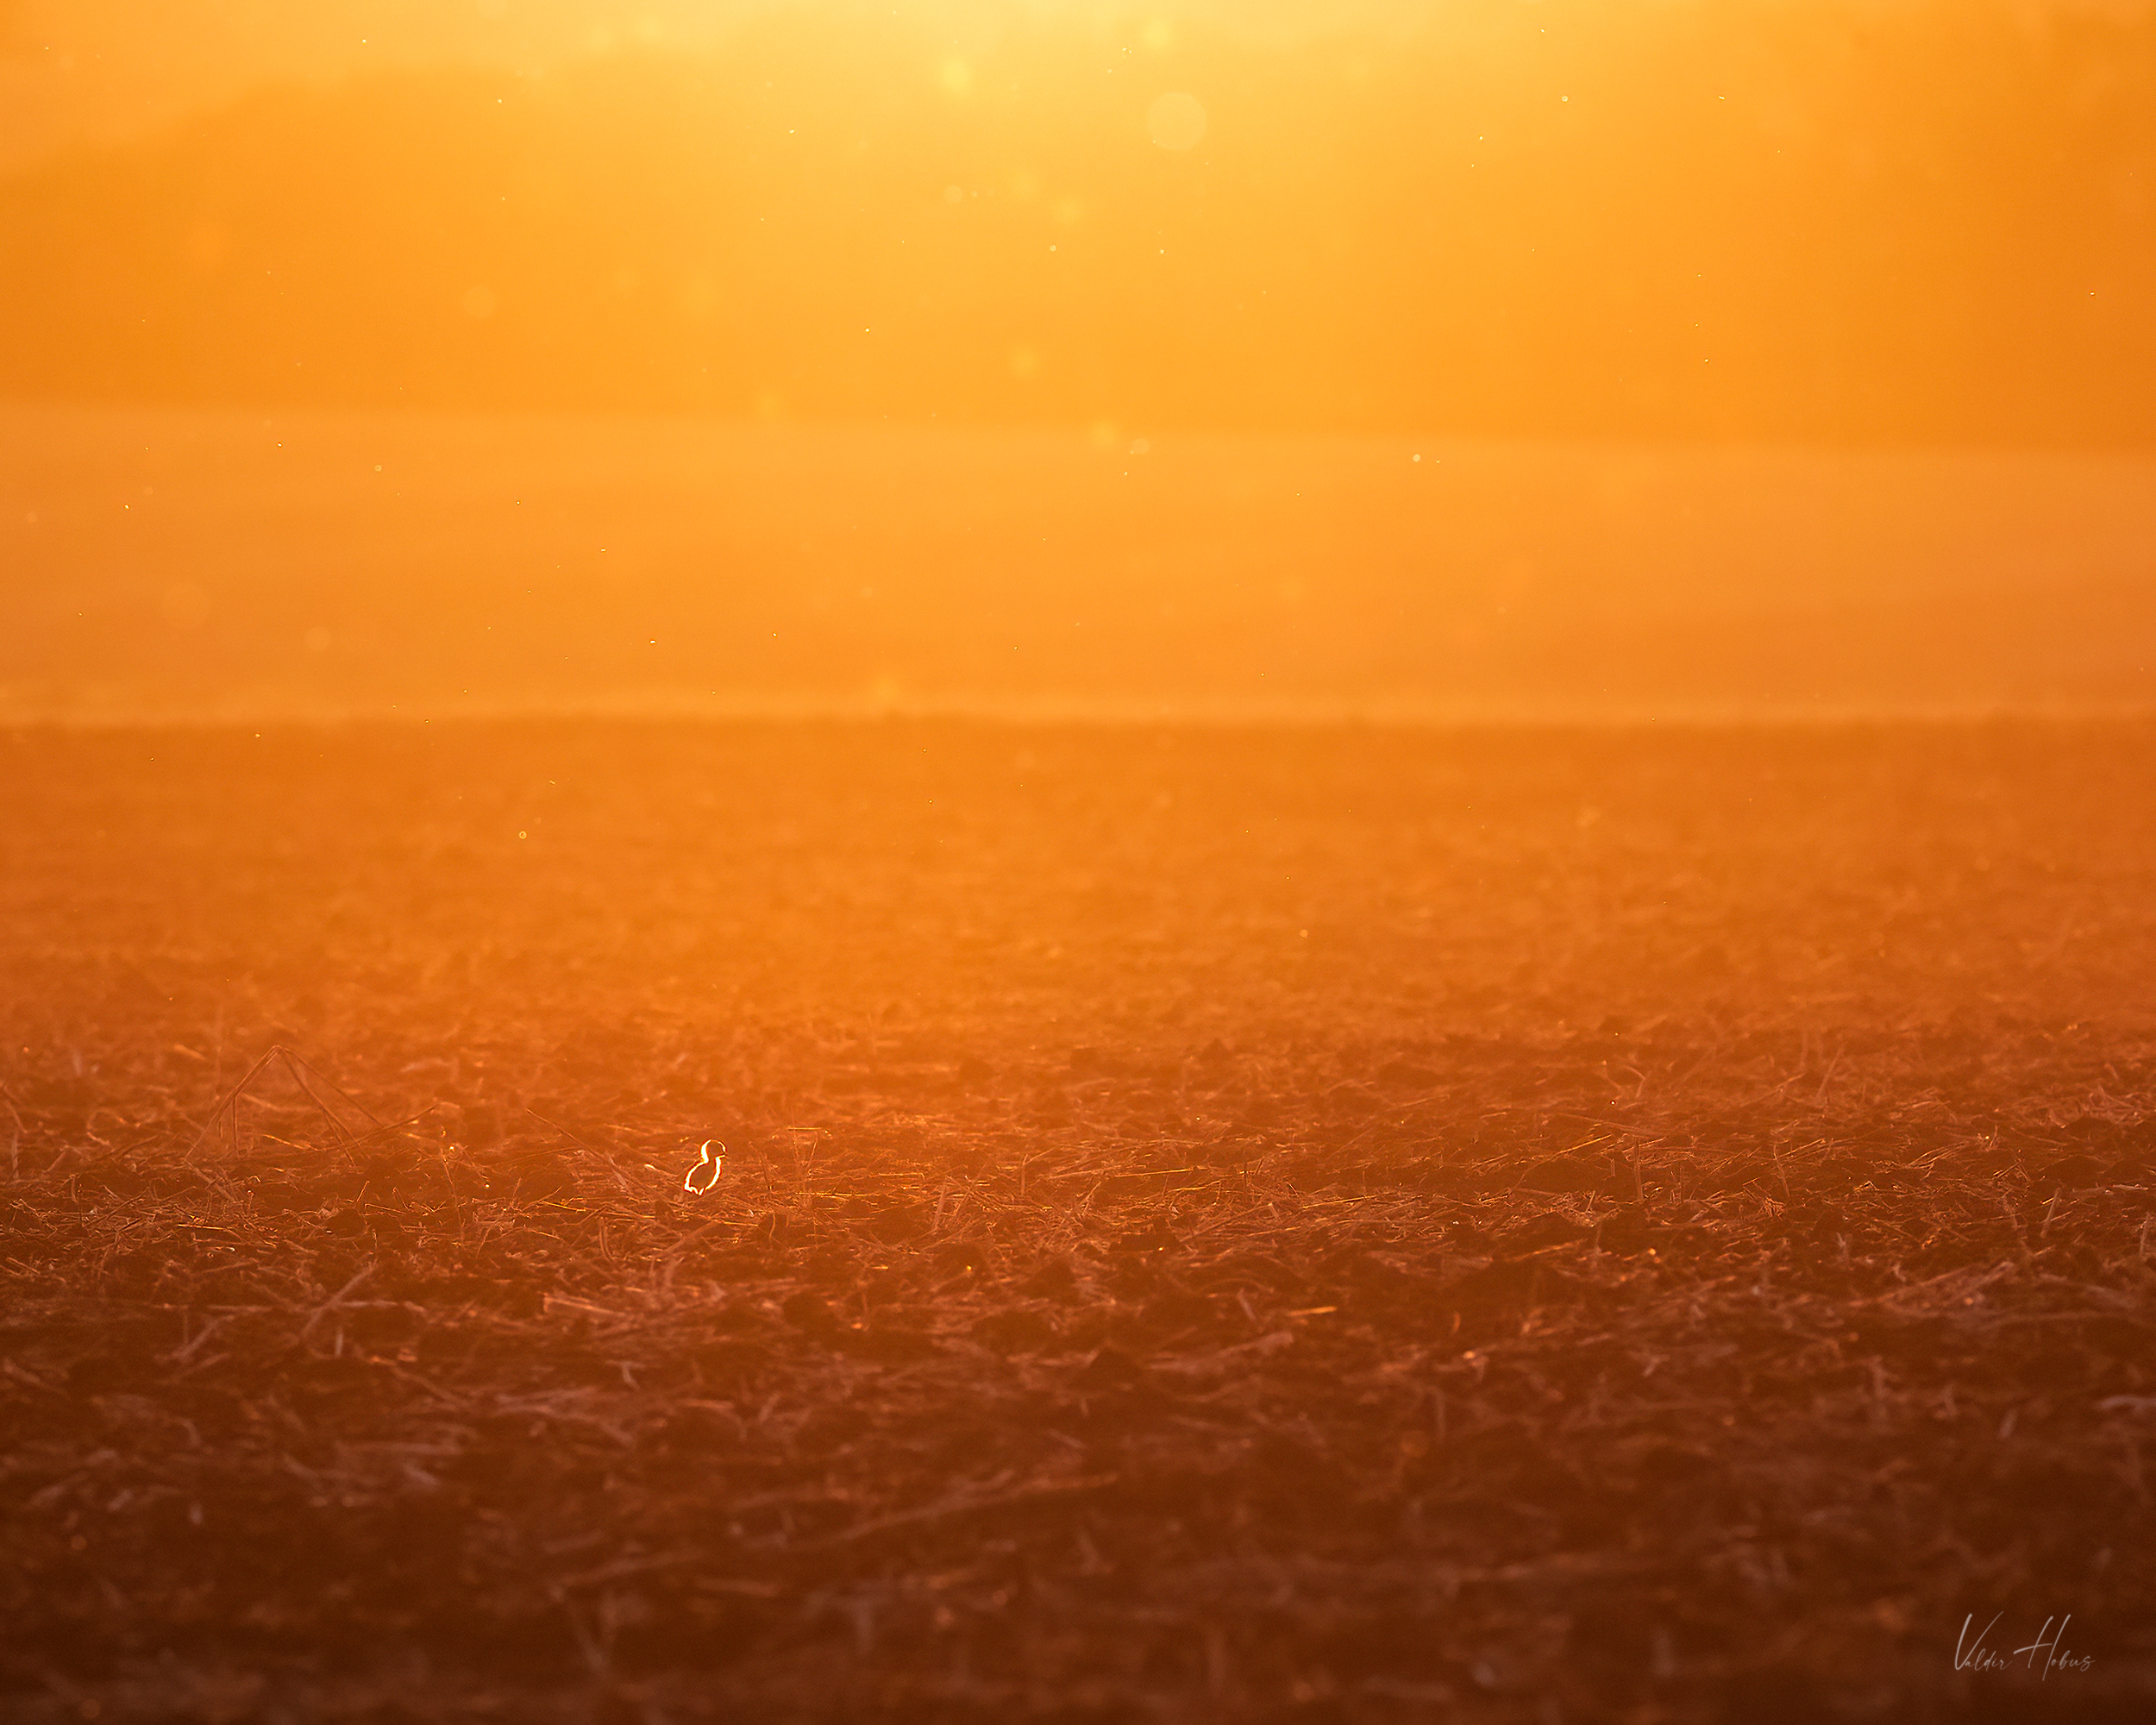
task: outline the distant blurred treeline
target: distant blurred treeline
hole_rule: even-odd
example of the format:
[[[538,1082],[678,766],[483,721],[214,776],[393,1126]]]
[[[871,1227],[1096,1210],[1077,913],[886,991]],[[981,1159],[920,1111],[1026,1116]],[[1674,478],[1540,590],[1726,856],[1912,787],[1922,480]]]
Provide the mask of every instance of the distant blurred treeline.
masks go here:
[[[1530,435],[2120,443],[2156,439],[2156,14],[1962,0],[1907,4],[1474,0],[1424,34],[1275,44],[1188,28],[1036,20],[962,47],[871,11],[801,6],[769,14],[711,58],[614,53],[542,77],[453,71],[273,91],[129,147],[63,159],[0,186],[0,392],[128,397],[1220,426],[1396,429]],[[1195,148],[1157,147],[1147,112],[1165,91],[1195,95],[1209,123]]]

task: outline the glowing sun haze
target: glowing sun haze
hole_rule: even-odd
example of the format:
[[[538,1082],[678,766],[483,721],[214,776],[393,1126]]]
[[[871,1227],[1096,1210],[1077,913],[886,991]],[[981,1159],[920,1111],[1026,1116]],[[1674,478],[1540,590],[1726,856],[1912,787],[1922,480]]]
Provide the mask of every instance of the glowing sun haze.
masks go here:
[[[0,167],[33,160],[61,143],[117,137],[268,80],[329,78],[400,66],[457,63],[538,70],[590,53],[620,48],[709,49],[743,22],[780,9],[764,0],[0,0]],[[1426,0],[1219,0],[1175,6],[1104,6],[1081,0],[908,0],[872,9],[884,16],[900,15],[971,42],[1009,22],[1057,16],[1172,25],[1181,20],[1279,38],[1322,31],[1411,28],[1443,11]]]
[[[529,0],[0,0],[0,568],[32,572],[0,625],[0,693],[185,674],[176,706],[274,676],[321,702],[781,697],[887,688],[1022,699],[1374,701],[1418,710],[2130,699],[2147,681],[2156,385],[2156,14],[2145,6],[1992,0],[1447,0],[1445,4],[1186,4]]]
[[[260,0],[14,0],[0,97],[0,392],[433,408],[681,411],[730,416],[1812,442],[2146,444],[2156,436],[2156,16],[2147,7],[1990,0],[1705,0],[1689,5],[1465,0],[1438,5],[1222,0],[1169,9],[966,0],[400,0],[300,7]]]

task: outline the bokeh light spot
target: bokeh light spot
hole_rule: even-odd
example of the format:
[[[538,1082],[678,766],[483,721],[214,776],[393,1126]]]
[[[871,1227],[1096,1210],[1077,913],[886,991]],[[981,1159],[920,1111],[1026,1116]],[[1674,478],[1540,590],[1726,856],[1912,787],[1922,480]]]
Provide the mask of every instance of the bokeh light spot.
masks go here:
[[[1148,135],[1157,147],[1176,152],[1193,148],[1206,136],[1209,120],[1206,110],[1195,97],[1185,92],[1166,92],[1156,98],[1148,111],[1147,121]]]

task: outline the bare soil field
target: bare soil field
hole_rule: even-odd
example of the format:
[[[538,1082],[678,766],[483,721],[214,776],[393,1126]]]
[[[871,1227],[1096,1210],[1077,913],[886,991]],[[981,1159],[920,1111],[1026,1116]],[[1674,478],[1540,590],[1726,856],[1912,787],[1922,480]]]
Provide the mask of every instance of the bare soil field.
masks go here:
[[[2149,1197],[2156,1143],[2156,726],[2122,722],[1693,730],[1047,727],[936,721],[665,724],[594,721],[1,732],[0,1716],[10,1721],[1370,1720],[2143,1720],[2156,1716],[2156,1584],[2147,1535],[2156,1361]],[[705,1139],[727,1146],[712,1190],[683,1189]]]

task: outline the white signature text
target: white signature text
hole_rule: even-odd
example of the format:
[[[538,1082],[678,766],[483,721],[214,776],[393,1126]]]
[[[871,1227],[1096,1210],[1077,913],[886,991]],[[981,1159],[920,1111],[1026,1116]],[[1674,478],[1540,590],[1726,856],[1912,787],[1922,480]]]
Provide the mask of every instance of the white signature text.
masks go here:
[[[2086,1672],[2094,1665],[2091,1654],[2075,1654],[2066,1647],[2064,1636],[2071,1615],[2055,1620],[2047,1616],[2035,1640],[2003,1654],[1987,1646],[1987,1638],[1999,1620],[1999,1613],[1970,1641],[1972,1613],[1965,1622],[1955,1651],[1953,1667],[1956,1672],[2004,1672],[2017,1660],[2026,1660],[2026,1669],[2047,1678],[2053,1671]],[[2037,1663],[2039,1655],[2043,1656],[2040,1669]]]

